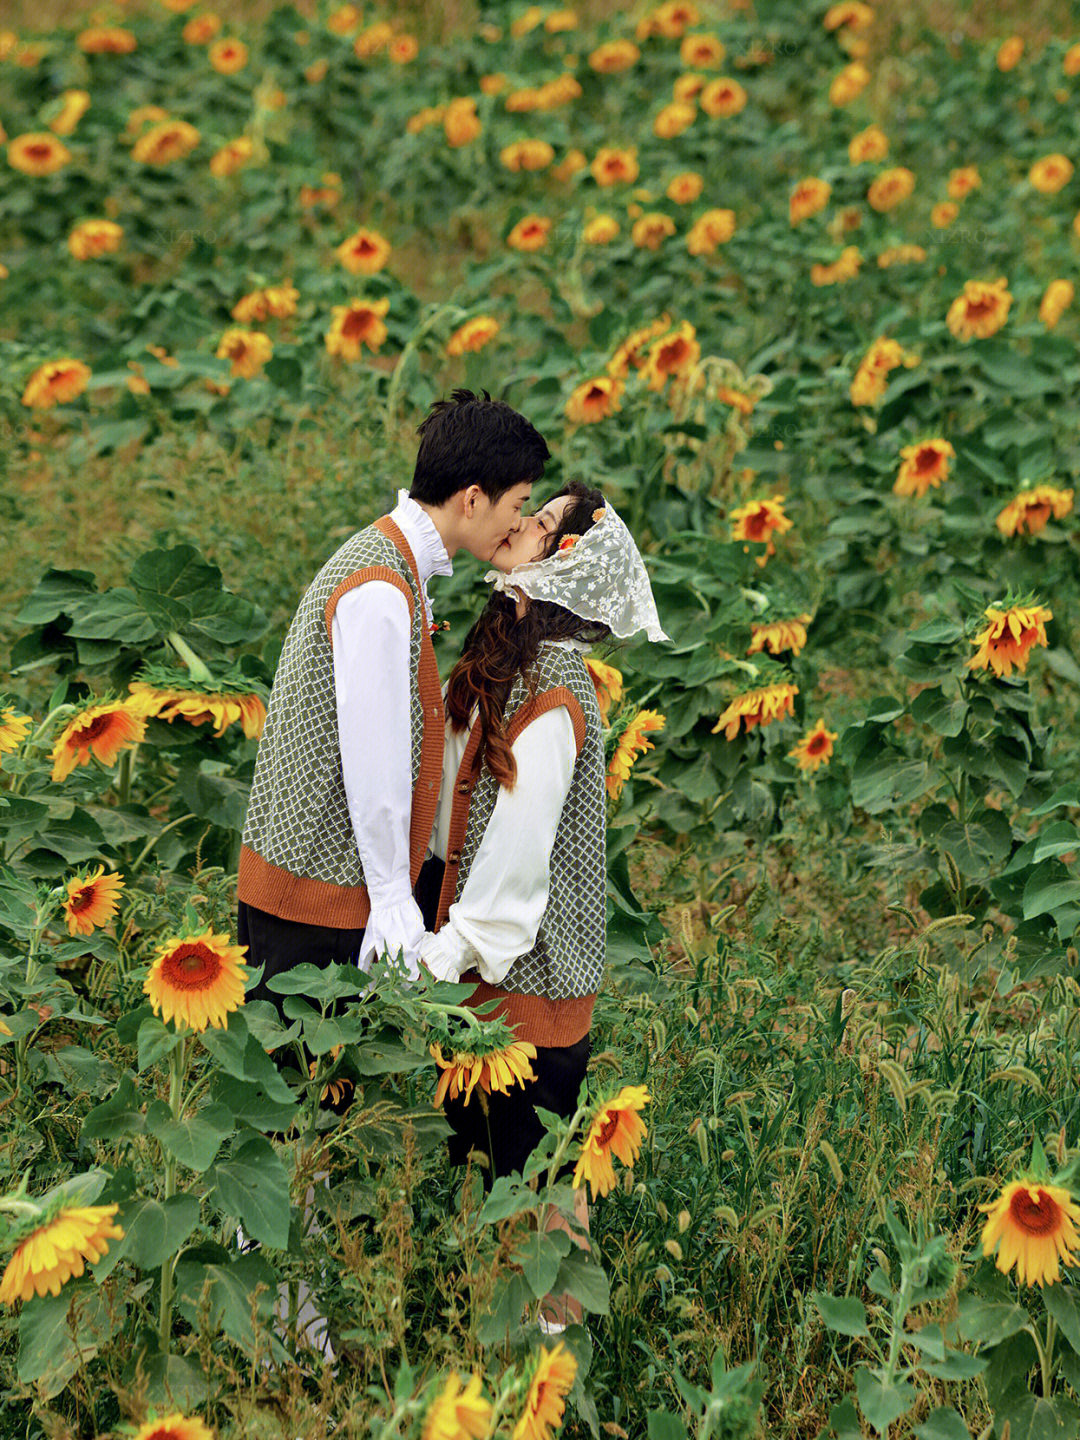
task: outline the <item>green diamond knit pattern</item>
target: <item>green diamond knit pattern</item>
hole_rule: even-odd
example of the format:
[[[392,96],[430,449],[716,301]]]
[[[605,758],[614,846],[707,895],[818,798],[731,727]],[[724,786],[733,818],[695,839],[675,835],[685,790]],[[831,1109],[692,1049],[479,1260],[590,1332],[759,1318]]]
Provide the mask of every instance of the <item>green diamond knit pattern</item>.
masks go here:
[[[606,955],[606,773],[601,719],[594,684],[579,652],[548,643],[541,645],[534,670],[537,694],[561,686],[570,690],[580,704],[586,723],[585,739],[575,765],[551,854],[549,899],[533,949],[513,962],[499,988],[559,1000],[598,993],[602,982]],[[472,794],[454,898],[459,900],[495,805],[499,786],[485,762]],[[507,724],[531,695],[520,674],[513,683],[504,713]]]
[[[414,789],[420,769],[423,717],[417,677],[424,622],[423,603],[408,563],[392,541],[372,526],[349,538],[320,569],[303,596],[286,637],[272,687],[242,837],[245,844],[270,863],[295,875],[341,886],[360,887],[365,881],[349,813],[339,748],[332,648],[325,625],[325,605],[340,583],[359,570],[376,565],[389,568],[406,580],[414,600],[409,652],[412,780]],[[379,683],[379,676],[371,676],[372,687]]]

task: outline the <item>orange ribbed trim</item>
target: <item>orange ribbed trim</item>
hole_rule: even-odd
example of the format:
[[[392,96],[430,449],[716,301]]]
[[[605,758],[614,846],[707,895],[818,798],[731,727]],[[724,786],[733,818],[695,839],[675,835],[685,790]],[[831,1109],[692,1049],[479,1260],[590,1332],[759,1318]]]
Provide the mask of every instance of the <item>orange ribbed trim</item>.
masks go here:
[[[562,1047],[574,1044],[589,1032],[596,994],[553,1001],[545,997],[509,991],[482,981],[475,970],[461,975],[461,983],[476,983],[476,990],[463,1003],[473,1009],[493,999],[499,1002],[488,1018],[502,1018],[513,1028],[519,1041],[529,1042],[538,1047]]]
[[[357,586],[369,580],[380,580],[394,585],[404,594],[408,604],[411,624],[415,603],[411,590],[399,574],[388,567],[382,566],[369,566],[355,572],[340,582],[328,599],[324,611],[327,637],[332,646],[332,619],[341,596]]]
[[[564,705],[570,714],[575,735],[576,752],[579,756],[585,738],[586,722],[579,702],[567,687],[559,686],[530,698],[518,710],[507,728],[506,735],[508,743],[512,744],[527,725],[544,713]]]
[[[370,900],[366,887],[347,887],[296,875],[269,862],[246,845],[241,845],[238,878],[238,898],[247,904],[281,918],[309,924],[345,929],[366,927],[370,912]]]

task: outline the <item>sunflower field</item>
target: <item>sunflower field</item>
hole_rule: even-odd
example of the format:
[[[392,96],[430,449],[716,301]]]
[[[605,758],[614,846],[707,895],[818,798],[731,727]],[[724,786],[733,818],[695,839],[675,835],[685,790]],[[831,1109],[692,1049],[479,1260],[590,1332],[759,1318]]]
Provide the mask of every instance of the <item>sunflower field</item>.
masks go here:
[[[690,1440],[1080,1436],[1080,991],[1079,524],[1080,32],[1068,6],[1021,7],[993,26],[952,7],[790,0],[448,6],[136,0],[39,12],[21,0],[0,17],[0,493],[7,550],[0,620],[0,1435],[30,1440],[320,1440],[344,1434],[403,1440]],[[570,1122],[553,1116],[522,1177],[495,1181],[445,1163],[445,1095],[478,1104],[529,1079],[528,1047],[466,1005],[470,986],[303,965],[274,981],[285,1014],[257,999],[234,924],[238,845],[270,686],[288,621],[322,561],[408,486],[420,418],[455,385],[489,390],[527,415],[553,450],[537,500],[577,477],[601,488],[639,539],[670,646],[624,643],[589,660],[606,727],[609,809],[608,975],[595,1011],[589,1081]],[[444,675],[486,593],[466,557],[431,587]],[[538,1302],[569,1295],[565,1329],[538,1324]]]

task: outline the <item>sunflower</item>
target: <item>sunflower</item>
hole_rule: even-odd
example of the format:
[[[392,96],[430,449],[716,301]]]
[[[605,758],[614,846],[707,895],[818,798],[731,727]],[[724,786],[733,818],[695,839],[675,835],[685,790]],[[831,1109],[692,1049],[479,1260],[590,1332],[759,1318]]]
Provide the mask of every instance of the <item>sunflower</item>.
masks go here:
[[[151,124],[165,121],[170,118],[167,111],[156,105],[143,105],[135,108],[129,113],[123,137],[124,141],[131,142]]]
[[[666,0],[640,22],[639,29],[646,38],[655,35],[668,39],[680,39],[689,27],[701,23],[701,16],[697,6],[684,0]]]
[[[803,614],[790,620],[755,624],[751,625],[751,643],[746,653],[750,655],[766,651],[774,656],[790,649],[794,657],[798,655],[807,643],[806,625],[812,620],[810,614]]]
[[[814,727],[801,738],[792,750],[788,752],[789,757],[795,759],[799,769],[805,771],[815,771],[823,764],[827,764],[832,757],[834,742],[838,739],[838,734],[827,729],[823,718],[819,718]]]
[[[578,16],[576,11],[572,9],[564,9],[549,13],[544,20],[544,28],[549,33],[562,33],[578,29]]]
[[[383,298],[379,300],[353,300],[346,305],[334,306],[331,328],[326,336],[325,343],[328,353],[349,360],[359,360],[365,345],[372,352],[377,351],[387,338],[387,329],[381,318],[389,310],[389,299]]]
[[[1002,42],[996,54],[996,64],[999,71],[1006,72],[1014,68],[1019,61],[1024,49],[1024,39],[1017,35],[1012,35]]]
[[[372,275],[383,269],[391,253],[391,245],[379,232],[361,228],[336,247],[335,253],[343,266],[352,274]]]
[[[1018,672],[1023,672],[1026,668],[1030,651],[1035,645],[1048,646],[1044,624],[1054,617],[1049,609],[1037,603],[1014,605],[1004,609],[992,605],[986,608],[984,614],[989,623],[972,641],[979,649],[966,663],[967,668],[992,669],[997,677],[1010,675],[1014,664]]]
[[[267,335],[258,331],[234,327],[224,331],[215,353],[218,358],[228,358],[231,364],[231,373],[234,377],[253,378],[259,374],[273,353],[273,343]]]
[[[871,207],[880,213],[889,211],[911,195],[915,187],[915,174],[907,167],[893,167],[882,172],[872,181],[867,193],[867,200]]]
[[[1075,1224],[1080,1218],[1080,1210],[1067,1189],[1033,1180],[1018,1180],[1007,1183],[997,1199],[977,1207],[987,1215],[981,1238],[984,1257],[989,1257],[1000,1243],[995,1265],[1006,1274],[1016,1263],[1018,1280],[1023,1284],[1052,1284],[1060,1279],[1059,1261],[1069,1266],[1079,1263],[1073,1253],[1080,1244]]]
[[[447,356],[458,356],[468,352],[478,351],[488,345],[498,335],[500,328],[499,322],[491,316],[477,316],[467,321],[450,336],[446,346]]]
[[[533,171],[545,169],[553,163],[555,155],[554,147],[547,141],[536,139],[524,139],[513,142],[502,149],[500,153],[500,163],[510,172]]]
[[[355,38],[352,49],[358,58],[369,59],[388,46],[393,37],[392,25],[385,21],[379,21],[369,26]]]
[[[903,447],[901,451],[902,464],[892,490],[898,495],[923,497],[931,487],[940,487],[948,476],[949,460],[956,457],[954,447],[947,440],[936,438]]]
[[[152,1419],[144,1423],[130,1440],[214,1440],[213,1434],[200,1419],[193,1417],[186,1417],[179,1411],[165,1417]]]
[[[690,203],[699,198],[704,185],[703,177],[696,172],[684,172],[675,176],[669,183],[666,189],[667,198],[678,204]]]
[[[848,246],[843,249],[840,256],[833,262],[827,265],[816,263],[811,266],[810,273],[811,284],[822,286],[846,282],[854,278],[858,273],[862,260],[862,253],[857,246]]]
[[[710,254],[714,253],[718,245],[731,239],[735,231],[735,212],[729,209],[710,209],[696,219],[687,235],[687,250],[692,255]]]
[[[192,45],[205,45],[219,33],[222,27],[221,19],[217,15],[210,13],[205,13],[194,17],[185,24],[181,33],[183,41]]]
[[[949,198],[957,201],[962,200],[976,188],[981,187],[981,179],[976,166],[966,166],[951,170],[946,187]]]
[[[641,216],[635,222],[631,231],[632,243],[639,248],[646,248],[655,251],[660,248],[664,240],[675,233],[676,227],[670,216],[660,212],[651,212]]]
[[[715,734],[723,730],[728,741],[734,740],[738,732],[740,720],[744,721],[747,734],[757,725],[764,726],[793,713],[793,700],[799,688],[790,682],[778,682],[750,690],[735,697],[721,714],[711,732]]]
[[[321,178],[324,183],[320,186],[301,185],[298,195],[298,201],[302,208],[313,208],[318,205],[335,206],[341,201],[341,176],[335,172],[324,172]]]
[[[0,709],[0,755],[16,751],[20,746],[32,727],[32,717],[20,714],[13,706],[8,705]]]
[[[857,60],[847,65],[835,75],[830,85],[828,98],[830,105],[840,108],[852,102],[859,95],[869,82],[871,73],[861,61]]]
[[[620,229],[618,221],[612,216],[608,214],[599,214],[589,221],[583,229],[582,236],[584,243],[592,245],[605,244],[609,243],[619,235]]]
[[[833,31],[840,29],[859,30],[866,28],[873,22],[875,12],[871,6],[858,0],[841,0],[841,3],[834,4],[827,11],[823,19],[823,25],[826,30]]]
[[[50,408],[59,403],[64,403],[75,398],[85,390],[91,377],[91,369],[82,362],[68,357],[40,365],[30,377],[22,396],[22,405],[34,408]]]
[[[746,106],[748,98],[745,88],[737,81],[728,77],[719,77],[703,85],[700,93],[699,102],[704,113],[713,118],[729,118],[740,113]]]
[[[953,224],[959,215],[959,207],[957,203],[950,200],[935,203],[930,212],[930,221],[935,228],[944,229]]]
[[[1070,78],[1080,73],[1080,41],[1073,44],[1067,49],[1062,58],[1062,69],[1064,74]]]
[[[78,223],[69,234],[67,243],[70,252],[77,260],[85,260],[116,252],[120,247],[124,233],[121,226],[112,221],[101,219],[89,219]]]
[[[261,736],[266,716],[265,704],[257,694],[246,691],[192,689],[185,685],[160,685],[144,680],[136,680],[129,683],[130,698],[128,702],[135,711],[147,718],[155,717],[170,723],[179,717],[196,726],[209,722],[215,724],[214,735],[219,738],[228,726],[239,721],[246,738],[257,738]]]
[[[695,327],[684,320],[673,330],[657,339],[651,345],[641,372],[650,390],[662,390],[670,376],[682,376],[700,359],[700,345],[697,341]]]
[[[86,1207],[69,1206],[62,1208],[50,1219],[36,1228],[17,1245],[0,1279],[0,1300],[10,1306],[18,1300],[27,1300],[50,1293],[55,1297],[69,1278],[83,1275],[86,1259],[95,1264],[108,1252],[108,1240],[122,1238],[124,1232],[112,1219],[120,1205],[114,1204]]]
[[[390,42],[388,48],[388,54],[391,61],[396,64],[407,64],[416,58],[419,52],[419,44],[416,38],[410,34],[402,34],[394,37]]]
[[[1011,536],[1025,532],[1030,535],[1035,535],[1045,527],[1052,515],[1056,519],[1062,519],[1073,510],[1073,489],[1062,490],[1046,485],[1038,485],[1023,491],[1003,508],[996,518],[995,525],[1003,535]]]
[[[507,244],[512,248],[526,252],[537,251],[545,246],[553,223],[549,218],[534,214],[528,214],[516,223],[507,236]]]
[[[452,148],[459,148],[478,138],[482,131],[482,125],[477,114],[475,101],[470,97],[458,97],[447,103],[443,119],[444,132],[448,143]]]
[[[886,391],[888,371],[901,365],[908,367],[918,364],[918,357],[913,353],[905,352],[899,342],[885,337],[878,337],[872,342],[858,368],[850,389],[851,402],[857,406],[876,403]]]
[[[232,309],[231,316],[242,325],[265,322],[269,318],[287,318],[295,314],[299,293],[289,280],[280,285],[262,288],[243,296]]]
[[[784,534],[793,527],[793,523],[784,511],[784,498],[782,494],[776,494],[770,499],[753,500],[731,512],[732,539],[767,544],[766,557],[776,553],[772,538],[773,533]]]
[[[53,765],[51,777],[54,782],[61,782],[78,766],[88,766],[92,756],[108,767],[114,764],[120,751],[140,743],[145,733],[145,721],[127,702],[106,701],[87,705],[68,721],[55,741],[51,754]]]
[[[606,368],[609,374],[624,378],[628,375],[631,367],[638,370],[642,369],[646,362],[646,350],[649,342],[668,331],[671,326],[670,316],[665,314],[649,325],[633,332],[617,348]]]
[[[636,45],[625,39],[617,39],[599,45],[588,55],[588,64],[595,72],[603,74],[620,73],[633,67],[640,58],[640,51]]]
[[[807,177],[797,183],[789,198],[789,221],[793,226],[821,211],[828,203],[832,188],[830,183],[816,177]]]
[[[464,1094],[464,1105],[468,1103],[475,1088],[488,1095],[494,1090],[509,1095],[512,1084],[519,1084],[524,1088],[526,1082],[537,1078],[529,1061],[536,1058],[536,1047],[529,1042],[514,1041],[484,1054],[469,1052],[454,1052],[448,1060],[444,1059],[440,1044],[432,1043],[428,1049],[442,1071],[433,1100],[434,1107],[440,1107],[448,1093],[452,1100]]]
[[[174,1020],[200,1032],[210,1026],[219,1029],[226,1027],[227,1015],[243,1004],[247,972],[240,963],[248,947],[229,945],[227,934],[215,935],[208,929],[199,935],[173,938],[160,947],[143,985],[154,1011],[164,1021]]]
[[[112,919],[117,912],[120,892],[124,887],[123,877],[118,874],[105,874],[104,865],[99,865],[96,870],[85,876],[76,876],[67,882],[68,896],[62,906],[70,936],[89,935]]]
[[[338,1105],[355,1085],[350,1076],[343,1075],[328,1082],[323,1088],[320,1095],[320,1102],[330,1098],[332,1104]],[[309,1078],[314,1080],[318,1067],[318,1057],[309,1061]],[[332,1060],[336,1060],[343,1048],[340,1043],[331,1047],[329,1054]]]
[[[1047,329],[1054,329],[1059,322],[1064,312],[1073,302],[1075,295],[1074,283],[1067,279],[1054,279],[1049,283],[1040,303],[1039,318]]]
[[[880,253],[877,257],[877,264],[879,268],[887,268],[895,264],[902,263],[921,262],[926,260],[927,253],[924,247],[912,244],[906,244],[888,248]]]
[[[560,162],[551,172],[554,178],[561,183],[566,183],[575,175],[588,168],[588,159],[580,149],[571,148]]]
[[[656,747],[646,738],[647,733],[658,732],[666,725],[666,717],[657,711],[642,709],[634,716],[618,738],[615,750],[608,764],[605,780],[605,786],[611,799],[617,801],[636,761],[639,756]]]
[[[620,183],[632,183],[638,179],[640,171],[635,148],[623,149],[608,147],[603,147],[598,150],[590,166],[591,174],[598,185],[605,187]]]
[[[577,1360],[560,1340],[552,1350],[541,1348],[525,1399],[523,1410],[511,1433],[511,1440],[548,1440],[561,1428],[565,1407],[565,1399],[573,1386],[577,1371]]]
[[[91,105],[91,97],[87,91],[79,89],[68,89],[60,97],[61,107],[58,113],[48,122],[49,128],[55,135],[67,136],[73,133],[79,121]]]
[[[464,1387],[458,1374],[453,1372],[426,1412],[420,1440],[485,1440],[490,1428],[492,1406],[482,1393],[482,1375],[473,1373]]]
[[[130,31],[117,27],[94,27],[81,32],[77,38],[78,47],[86,54],[100,54],[105,53],[124,54],[133,52],[137,47],[136,36]]]
[[[592,657],[586,657],[584,662],[593,682],[602,719],[606,722],[613,704],[618,704],[623,698],[624,686],[623,675],[617,668]]]
[[[1074,165],[1064,154],[1054,153],[1041,158],[1033,164],[1029,172],[1029,183],[1042,194],[1057,194],[1071,178],[1074,172]]]
[[[333,33],[339,35],[346,35],[359,24],[361,17],[361,11],[354,4],[346,4],[337,8],[327,17],[326,28]]]
[[[621,398],[624,386],[621,379],[609,376],[597,376],[578,385],[568,399],[565,409],[566,416],[574,424],[588,424],[600,422],[621,408]]]
[[[8,142],[7,153],[9,164],[22,173],[37,177],[51,174],[61,169],[73,159],[71,153],[54,134],[46,132],[32,132],[15,137]]]
[[[578,1189],[586,1182],[590,1185],[593,1199],[606,1195],[614,1188],[615,1178],[612,1155],[617,1156],[627,1167],[632,1167],[648,1130],[638,1113],[651,1100],[646,1086],[623,1086],[615,1097],[598,1105],[582,1143],[572,1180],[573,1188]]]
[[[677,77],[673,84],[673,98],[678,101],[691,100],[697,99],[707,82],[707,77],[697,73],[688,72]]]
[[[210,159],[209,168],[214,178],[225,178],[235,173],[251,161],[254,154],[254,143],[249,136],[240,136],[228,142],[217,150]]]
[[[245,43],[238,39],[230,37],[224,37],[215,41],[208,50],[208,57],[211,65],[218,73],[226,75],[236,73],[248,64],[248,49]]]
[[[879,126],[871,125],[853,137],[848,146],[848,156],[851,164],[881,161],[887,155],[889,146],[888,138]]]
[[[160,167],[186,157],[200,142],[200,133],[194,126],[184,121],[166,119],[152,125],[136,140],[131,153],[135,161]]]
[[[697,113],[696,105],[690,101],[673,101],[661,109],[653,120],[653,132],[659,139],[672,139],[682,134],[692,125]]]
[[[945,322],[952,334],[962,341],[993,336],[1005,324],[1013,297],[1008,290],[1006,277],[1001,277],[991,282],[972,280],[965,282],[963,292],[951,303]]]
[[[726,55],[726,48],[718,36],[712,33],[685,35],[680,46],[680,59],[685,66],[692,69],[696,68],[709,69],[721,64]]]

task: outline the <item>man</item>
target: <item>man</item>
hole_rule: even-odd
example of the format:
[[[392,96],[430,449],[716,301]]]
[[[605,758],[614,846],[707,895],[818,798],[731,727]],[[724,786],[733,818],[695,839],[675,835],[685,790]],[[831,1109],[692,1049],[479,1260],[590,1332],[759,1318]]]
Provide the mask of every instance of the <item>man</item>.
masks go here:
[[[421,437],[410,493],[400,492],[395,510],[349,538],[321,568],[302,599],[285,641],[273,686],[244,828],[239,869],[238,939],[248,947],[248,964],[265,967],[261,981],[246,997],[282,1001],[265,987],[268,979],[301,962],[369,964],[375,954],[401,952],[413,977],[425,924],[412,892],[429,842],[438,800],[444,727],[440,682],[431,641],[431,617],[425,583],[432,574],[452,574],[452,558],[461,548],[485,562],[518,526],[522,509],[551,452],[531,423],[503,402],[460,389],[436,403],[417,431]]]

